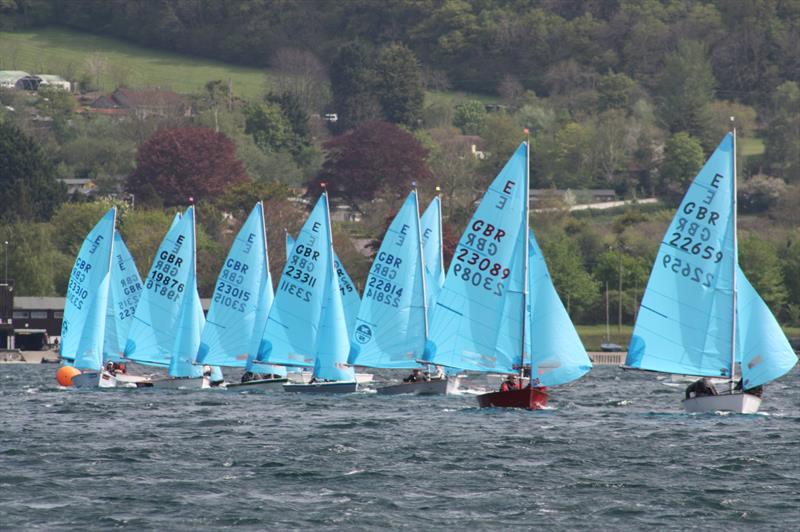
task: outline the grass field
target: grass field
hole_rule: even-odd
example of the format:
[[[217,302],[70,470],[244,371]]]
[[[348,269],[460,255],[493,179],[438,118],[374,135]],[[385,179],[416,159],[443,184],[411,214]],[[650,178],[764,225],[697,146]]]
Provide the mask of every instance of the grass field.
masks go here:
[[[23,32],[0,32],[0,70],[21,70],[31,73],[43,73],[56,74],[74,81],[87,71],[87,62],[93,57],[103,57],[106,64],[99,78],[99,86],[107,92],[122,84],[132,87],[141,87],[145,86],[167,88],[185,94],[202,92],[206,83],[213,80],[232,81],[234,95],[246,99],[258,99],[266,90],[268,69],[245,67],[212,60],[147,48],[116,39],[58,28],[46,28]],[[498,100],[488,96],[457,92],[430,91],[426,95],[426,104],[437,103],[449,104],[475,99],[490,103]]]
[[[741,154],[747,157],[764,154],[765,147],[763,139],[759,138],[746,137],[736,140],[741,150]]]
[[[202,91],[205,84],[212,80],[231,80],[235,95],[245,98],[256,98],[265,91],[265,70],[238,66],[210,60],[145,48],[119,40],[56,28],[47,28],[24,32],[0,32],[0,70],[22,70],[32,73],[52,73],[74,80],[87,70],[87,61],[95,54],[106,59],[106,67],[100,77],[100,86],[105,90],[114,89],[122,79],[129,86],[156,86],[182,93],[197,93]]]

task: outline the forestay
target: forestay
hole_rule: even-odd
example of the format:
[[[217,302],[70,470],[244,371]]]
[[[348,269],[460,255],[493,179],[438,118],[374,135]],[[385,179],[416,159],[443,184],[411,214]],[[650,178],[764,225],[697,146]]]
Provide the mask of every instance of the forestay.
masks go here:
[[[379,368],[408,368],[419,367],[417,360],[423,356],[426,340],[425,276],[420,235],[420,224],[416,191],[412,191],[388,228],[369,272],[354,332],[351,336],[351,350],[348,363]]]
[[[144,282],[144,289],[141,295],[128,336],[125,349],[125,358],[147,365],[169,366],[172,359],[173,349],[176,345],[176,331],[180,325],[186,332],[192,330],[188,323],[197,318],[190,311],[195,307],[195,301],[184,303],[185,298],[194,298],[196,294],[194,271],[195,267],[194,218],[194,208],[190,207],[183,216],[176,218],[157,251],[147,277]],[[189,322],[181,323],[182,316]],[[192,356],[197,352],[198,344]],[[200,372],[199,368],[192,373]]]
[[[733,195],[734,188],[733,137],[728,133],[691,184],[676,213],[661,244],[641,305],[629,348],[627,365],[637,368],[671,373],[706,376],[731,376],[733,293],[733,268],[737,261],[734,236]]]
[[[283,366],[263,365],[253,366],[274,294],[270,272],[263,205],[258,201],[235,238],[218,277],[202,336],[196,363],[248,368],[255,371],[285,376],[286,370]]]
[[[522,362],[522,325],[525,314],[524,308],[525,270],[527,239],[527,145],[523,142],[490,186],[460,239],[434,310],[429,330],[429,340],[425,359],[431,363],[458,368],[480,371],[515,372]]]
[[[328,237],[326,197],[323,193],[300,231],[288,257],[279,281],[277,293],[271,307],[257,357],[259,361],[273,364],[310,367],[314,365],[318,334],[327,285],[332,269],[328,267],[332,262],[330,255],[332,248]]]
[[[116,214],[116,208],[111,208],[92,229],[84,239],[71,272],[65,304],[62,326],[60,351],[62,358],[81,369],[98,370],[102,368],[105,333],[106,311],[108,300]]]
[[[422,245],[425,268],[426,288],[426,297],[429,319],[430,319],[437,297],[445,281],[441,211],[441,199],[436,195],[420,219]]]
[[[531,370],[533,386],[554,386],[567,383],[579,378],[591,370],[592,364],[574,326],[555,289],[546,264],[545,259],[532,231],[529,237],[529,287],[528,322],[529,328],[526,334],[528,352],[532,359]]]
[[[124,352],[125,345],[143,287],[141,279],[133,259],[118,230],[114,232],[114,251],[111,272],[110,289],[106,315],[106,326],[104,348],[104,361],[110,361],[119,362]]]

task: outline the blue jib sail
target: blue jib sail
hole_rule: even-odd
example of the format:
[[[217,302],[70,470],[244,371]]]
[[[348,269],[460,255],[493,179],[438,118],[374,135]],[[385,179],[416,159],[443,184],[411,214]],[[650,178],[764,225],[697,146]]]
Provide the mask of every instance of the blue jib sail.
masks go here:
[[[185,335],[194,329],[188,324],[197,318],[194,300],[184,304],[184,299],[196,297],[194,223],[194,208],[190,207],[183,216],[176,217],[157,251],[144,285],[129,333],[125,349],[125,358],[147,365],[169,366],[172,361],[174,348],[179,340],[176,336],[179,326]],[[191,371],[192,376],[202,371],[199,367]],[[191,354],[193,359],[200,342]],[[180,353],[181,357],[186,357],[186,353]]]
[[[412,191],[388,228],[368,275],[355,329],[351,336],[351,350],[348,363],[379,368],[407,368],[420,367],[416,360],[423,356],[426,340],[425,289],[417,194]]]
[[[143,287],[142,282],[133,258],[123,240],[119,231],[115,231],[114,238],[114,248],[109,297],[106,316],[106,325],[104,349],[104,361],[110,361],[119,362],[123,354],[128,334]]]
[[[774,316],[739,268],[737,275],[737,359],[741,361],[744,390],[775,380],[792,369],[797,362],[797,357]]]
[[[733,297],[733,268],[737,262],[737,251],[734,247],[734,218],[733,214],[734,144],[732,134],[727,134],[691,184],[676,213],[662,241],[640,308],[631,340],[626,364],[636,368],[673,373],[703,376],[731,376],[731,356]]]
[[[477,371],[515,372],[522,363],[522,327],[524,316],[525,267],[527,248],[527,144],[522,143],[490,186],[460,239],[442,289],[438,296],[429,329],[429,338],[425,360],[435,364]]]
[[[271,307],[256,360],[273,364],[310,367],[314,366],[318,331],[326,295],[325,290],[330,274],[327,265],[331,263],[331,249],[327,226],[327,205],[323,194],[300,231],[282,272],[275,298]]]
[[[60,352],[63,359],[71,361],[74,366],[81,369],[98,370],[102,369],[105,333],[106,311],[108,300],[116,215],[116,208],[111,208],[87,235],[80,249],[71,273],[65,303],[62,325]]]
[[[546,264],[545,259],[532,231],[529,238],[529,269],[528,328],[526,332],[527,346],[532,359],[531,370],[532,382],[534,386],[554,386],[567,383],[579,378],[591,370],[592,364],[574,326],[555,289]]]
[[[243,367],[251,368],[256,356],[273,297],[272,279],[270,273],[263,207],[259,201],[255,206],[235,238],[217,280],[201,342],[196,363],[222,366]],[[283,366],[259,365],[254,371],[283,375],[287,372]]]
[[[443,243],[441,213],[441,199],[436,195],[420,219],[421,235],[425,267],[426,287],[426,296],[429,319],[432,313],[436,299],[444,283],[445,279],[443,252]]]

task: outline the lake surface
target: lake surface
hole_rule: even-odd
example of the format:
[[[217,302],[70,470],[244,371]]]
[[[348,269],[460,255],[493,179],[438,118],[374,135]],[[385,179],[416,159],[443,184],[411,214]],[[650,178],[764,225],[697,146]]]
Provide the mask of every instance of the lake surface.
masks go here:
[[[245,394],[217,390],[196,392],[118,389],[91,391],[58,388],[54,377],[56,365],[0,365],[0,529],[135,529],[190,530],[234,528],[243,530],[321,528],[497,529],[517,527],[679,530],[691,527],[732,530],[796,529],[800,520],[800,373],[797,369],[766,388],[761,415],[686,415],[679,408],[685,384],[668,384],[652,375],[599,366],[578,383],[554,389],[549,411],[478,410],[474,396],[486,379],[469,378],[467,394],[443,397],[380,397],[372,393],[318,397],[279,393]]]

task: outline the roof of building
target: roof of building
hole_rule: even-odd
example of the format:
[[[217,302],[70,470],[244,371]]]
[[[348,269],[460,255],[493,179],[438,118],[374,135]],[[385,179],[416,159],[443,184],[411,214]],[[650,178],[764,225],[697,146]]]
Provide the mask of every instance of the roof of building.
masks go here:
[[[0,83],[15,83],[19,79],[30,75],[26,72],[22,71],[8,70],[2,70],[0,73]]]
[[[158,89],[141,89],[119,88],[110,96],[116,101],[119,106],[132,108],[133,107],[170,106],[177,106],[182,104],[183,100],[180,95],[170,90]]]
[[[36,296],[15,296],[14,301],[14,310],[63,310],[65,303],[65,297]],[[210,298],[202,298],[201,301],[204,311],[208,309],[210,305]]]
[[[48,83],[53,83],[58,82],[60,83],[68,81],[60,76],[56,75],[48,74],[38,74],[38,76],[43,82]]]

